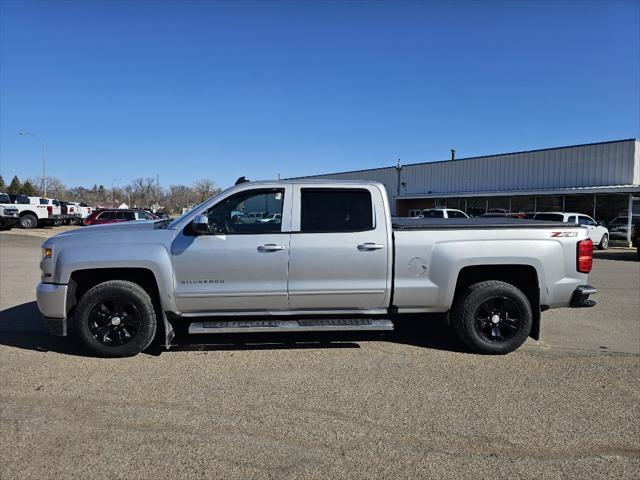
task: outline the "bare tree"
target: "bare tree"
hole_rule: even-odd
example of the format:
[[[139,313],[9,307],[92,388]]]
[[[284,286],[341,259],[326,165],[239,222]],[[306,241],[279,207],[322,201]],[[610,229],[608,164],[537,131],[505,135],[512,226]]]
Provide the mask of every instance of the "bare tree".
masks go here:
[[[57,178],[53,177],[46,177],[47,191],[48,198],[63,199],[67,196],[67,188],[62,181]],[[42,186],[42,176],[39,177],[33,177],[28,180],[32,185],[36,186],[35,189],[38,195],[43,195]]]
[[[220,191],[220,188],[216,185],[214,181],[208,178],[204,178],[193,183],[193,189],[197,192],[198,196],[197,202],[203,201],[207,198]]]

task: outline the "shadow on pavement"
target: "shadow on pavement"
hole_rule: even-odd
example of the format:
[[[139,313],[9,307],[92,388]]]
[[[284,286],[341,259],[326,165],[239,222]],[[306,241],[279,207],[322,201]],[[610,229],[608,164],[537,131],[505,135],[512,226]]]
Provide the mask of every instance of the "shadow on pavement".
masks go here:
[[[243,334],[195,335],[178,335],[174,341],[175,345],[167,352],[184,351],[256,350],[293,349],[323,349],[360,348],[358,342],[379,341],[396,343],[431,349],[458,352],[468,352],[464,345],[458,341],[444,320],[436,318],[426,318],[413,317],[396,321],[396,330],[392,332],[342,332],[320,333],[311,332],[268,334],[251,333]],[[22,349],[45,352],[53,352],[71,355],[87,356],[86,352],[78,346],[72,337],[59,337],[50,335],[40,317],[36,302],[30,302],[0,311],[0,344]],[[152,355],[158,355],[165,351],[157,344],[151,347],[145,353]]]
[[[18,348],[45,352],[49,351],[72,355],[86,355],[69,337],[58,337],[50,335],[40,316],[36,302],[34,301],[0,311],[0,344]]]

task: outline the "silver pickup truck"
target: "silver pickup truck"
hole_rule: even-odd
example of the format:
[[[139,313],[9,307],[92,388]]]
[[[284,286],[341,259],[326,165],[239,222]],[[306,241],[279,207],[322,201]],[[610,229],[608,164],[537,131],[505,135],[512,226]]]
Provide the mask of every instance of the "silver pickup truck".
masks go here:
[[[503,354],[515,350],[530,336],[539,337],[541,311],[551,308],[592,306],[596,303],[587,298],[596,291],[586,283],[592,263],[592,243],[585,228],[576,225],[513,219],[392,219],[384,186],[374,182],[291,181],[244,182],[216,195],[177,219],[94,226],[58,234],[43,243],[42,280],[37,289],[38,306],[52,334],[66,335],[69,328],[92,354],[113,357],[134,355],[149,347],[155,337],[168,348],[177,329],[193,334],[308,331],[393,330],[394,321],[410,313],[413,319],[445,314],[457,335],[476,353]]]

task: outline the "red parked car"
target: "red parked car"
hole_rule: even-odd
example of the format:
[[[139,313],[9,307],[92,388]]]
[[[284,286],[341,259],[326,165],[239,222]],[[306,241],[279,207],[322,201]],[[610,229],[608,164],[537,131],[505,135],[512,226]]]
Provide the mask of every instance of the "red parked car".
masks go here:
[[[148,220],[155,219],[158,217],[147,211],[139,209],[99,209],[90,214],[83,222],[84,225],[96,225],[141,220]]]

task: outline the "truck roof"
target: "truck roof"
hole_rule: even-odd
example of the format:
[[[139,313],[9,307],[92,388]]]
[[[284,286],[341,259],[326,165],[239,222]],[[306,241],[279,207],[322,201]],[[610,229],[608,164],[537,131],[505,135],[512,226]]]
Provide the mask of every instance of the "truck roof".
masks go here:
[[[316,179],[279,179],[274,180],[262,180],[246,182],[240,185],[245,185],[249,183],[253,185],[268,184],[278,183],[279,184],[308,184],[312,185],[317,184],[337,184],[360,185],[374,185],[379,186],[383,185],[381,182],[364,180],[350,180]]]

